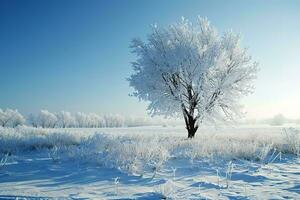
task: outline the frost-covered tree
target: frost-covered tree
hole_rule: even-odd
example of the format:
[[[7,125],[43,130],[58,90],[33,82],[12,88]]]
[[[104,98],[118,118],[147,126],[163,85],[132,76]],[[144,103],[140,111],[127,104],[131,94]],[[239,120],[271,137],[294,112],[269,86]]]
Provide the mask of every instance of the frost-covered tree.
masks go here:
[[[37,127],[36,128],[38,127],[38,123],[37,116],[32,113],[27,117],[27,123],[33,127]]]
[[[6,123],[7,119],[7,118],[5,113],[1,108],[0,111],[0,126],[4,127],[7,122]]]
[[[25,119],[23,115],[21,114],[16,110],[12,110],[11,114],[10,112],[11,116],[11,123],[10,121],[11,127],[15,127],[21,125],[23,125],[25,123]]]
[[[25,121],[24,117],[20,114],[17,110],[7,109],[4,111],[0,109],[0,125],[3,127],[15,127],[19,125],[23,125]]]
[[[66,128],[74,126],[75,122],[75,120],[71,113],[70,112],[62,111],[56,114],[57,119],[57,123],[59,127],[64,128]]]
[[[133,39],[131,47],[133,51],[137,56],[137,60],[133,64],[134,74],[128,79],[130,84],[136,91],[132,94],[142,100],[149,101],[148,111],[153,115],[157,115],[174,116],[183,115],[188,133],[188,138],[193,138],[200,124],[205,121],[229,120],[241,115],[239,101],[240,97],[249,94],[253,88],[252,83],[256,76],[257,68],[257,63],[252,61],[251,57],[247,53],[246,49],[242,48],[240,44],[240,36],[230,31],[220,35],[207,19],[198,18],[197,23],[194,25],[184,18],[178,23],[165,28],[159,28],[153,25],[152,32],[148,35],[147,42],[144,42],[139,39]]]
[[[280,126],[284,124],[284,122],[285,124],[287,120],[282,114],[278,114],[274,116],[270,121],[270,125],[276,126]]]
[[[52,113],[47,110],[41,110],[38,114],[34,115],[35,114],[31,114],[29,115],[27,120],[29,124],[30,124],[34,127],[50,128],[54,128],[56,125],[58,120],[55,114]]]
[[[105,115],[104,118],[105,123],[105,127],[120,127],[124,126],[124,118],[122,116],[118,115]]]
[[[81,128],[82,127],[87,127],[94,128],[103,127],[105,123],[104,124],[104,119],[100,116],[94,113],[84,114],[86,113],[78,112],[75,116],[76,126]]]
[[[76,126],[80,128],[87,127],[88,127],[88,117],[85,113],[79,112],[78,111],[75,115]]]
[[[103,119],[98,115],[94,113],[90,113],[89,115],[88,113],[88,127],[94,128],[103,127],[104,123],[104,119]]]
[[[42,110],[38,113],[37,118],[38,122],[37,124],[43,128],[54,128],[58,120],[55,114],[52,113],[47,110]]]

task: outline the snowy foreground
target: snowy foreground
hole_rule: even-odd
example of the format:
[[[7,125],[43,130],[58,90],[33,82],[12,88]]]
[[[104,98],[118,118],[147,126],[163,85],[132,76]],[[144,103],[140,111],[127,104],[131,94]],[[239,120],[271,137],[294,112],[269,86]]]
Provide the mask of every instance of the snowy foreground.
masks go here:
[[[200,129],[195,139],[191,140],[186,140],[186,133],[183,128],[167,127],[114,128],[110,129],[38,129],[23,127],[13,129],[0,127],[0,199],[32,199],[36,198],[49,199],[53,198],[64,199],[300,199],[300,133],[295,129],[283,129],[279,127],[247,127],[214,129],[210,128]]]

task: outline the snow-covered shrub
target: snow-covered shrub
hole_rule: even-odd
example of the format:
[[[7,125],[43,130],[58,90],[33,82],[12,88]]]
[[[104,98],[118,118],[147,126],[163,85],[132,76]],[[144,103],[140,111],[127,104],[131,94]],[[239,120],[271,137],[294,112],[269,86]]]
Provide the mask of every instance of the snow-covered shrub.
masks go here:
[[[287,128],[289,129],[284,129],[282,135],[283,135],[284,145],[281,146],[281,151],[284,152],[290,153],[294,154],[298,156],[300,155],[300,131],[296,129],[292,128]]]
[[[271,150],[272,150],[273,144],[264,144],[261,148],[261,149],[257,157],[257,159],[261,161],[262,162],[264,162],[266,159]]]
[[[154,171],[154,167],[157,171],[169,157],[169,153],[167,148],[160,145],[157,139],[151,140],[147,137],[123,136],[115,136],[104,134],[95,134],[82,141],[78,148],[71,153],[72,157],[76,157],[87,162],[96,162],[97,164],[104,165],[111,168],[118,168],[129,173],[142,175],[145,171]],[[147,147],[152,146],[152,149]]]
[[[123,137],[125,138],[120,138],[119,142],[114,144],[114,145],[109,147],[108,151],[110,152],[108,157],[110,160],[115,159],[116,162],[115,165],[132,173],[137,174],[141,174],[145,171],[159,170],[164,163],[168,160],[169,154],[168,147],[161,144],[160,139],[156,137],[151,139],[148,137],[129,138]]]

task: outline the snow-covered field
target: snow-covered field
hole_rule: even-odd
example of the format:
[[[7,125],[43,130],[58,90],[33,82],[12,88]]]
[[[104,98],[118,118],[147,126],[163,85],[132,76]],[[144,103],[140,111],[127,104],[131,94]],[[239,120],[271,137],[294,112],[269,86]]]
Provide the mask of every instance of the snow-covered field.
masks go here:
[[[14,199],[18,197],[25,199],[40,197],[44,199],[50,198],[81,199],[160,199],[164,198],[173,199],[300,199],[300,133],[295,129],[284,129],[280,127],[252,126],[244,127],[210,128],[202,128],[198,132],[194,140],[186,140],[186,131],[181,127],[149,127],[127,128],[87,129],[37,129],[25,127],[11,128],[0,128],[0,195],[0,199]]]

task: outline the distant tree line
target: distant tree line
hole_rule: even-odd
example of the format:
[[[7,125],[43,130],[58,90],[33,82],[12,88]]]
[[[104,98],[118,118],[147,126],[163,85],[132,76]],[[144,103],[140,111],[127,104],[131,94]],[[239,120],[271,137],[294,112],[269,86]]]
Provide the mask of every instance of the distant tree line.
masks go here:
[[[48,110],[41,110],[35,114],[31,114],[25,117],[20,113],[16,110],[12,109],[8,109],[2,110],[0,107],[0,127],[16,127],[20,125],[28,125],[33,127],[48,128],[98,128],[121,127],[133,127],[142,126],[161,125],[165,126],[170,125],[182,125],[179,120],[163,119],[157,119],[142,117],[123,116],[115,114],[105,115],[99,115],[95,113],[88,113],[78,112],[74,114],[65,111],[61,111],[56,113],[49,112]],[[259,120],[251,119],[240,123],[245,124],[266,124],[274,126],[280,126],[289,123],[300,124],[300,119],[291,119],[284,117],[281,113],[273,117],[268,119]]]
[[[8,109],[4,110],[0,109],[0,126],[5,127],[15,127],[19,125],[28,125],[33,127],[50,128],[94,128],[117,127],[130,127],[150,125],[164,125],[164,122],[159,120],[152,120],[147,118],[141,117],[132,117],[128,116],[126,117],[119,115],[115,114],[105,115],[99,115],[95,113],[88,113],[78,112],[74,114],[66,111],[62,111],[55,113],[50,112],[47,110],[42,110],[35,114],[30,114],[27,118],[17,111],[19,110]],[[176,122],[172,121],[171,123],[175,124]]]
[[[125,120],[119,115],[109,115],[101,116],[97,114],[93,113],[89,113],[87,114],[82,112],[78,112],[74,114],[65,111],[61,111],[57,113],[52,113],[47,110],[42,110],[36,114],[30,114],[28,118],[28,122],[31,126],[35,127],[50,128],[90,128],[113,127],[120,127],[125,126]]]
[[[273,126],[282,126],[290,124],[300,124],[300,118],[296,119],[295,117],[294,119],[285,117],[283,114],[277,114],[270,118],[258,119],[253,118],[251,119],[246,119],[246,120],[241,122],[242,124],[257,125],[261,124],[265,124]]]

